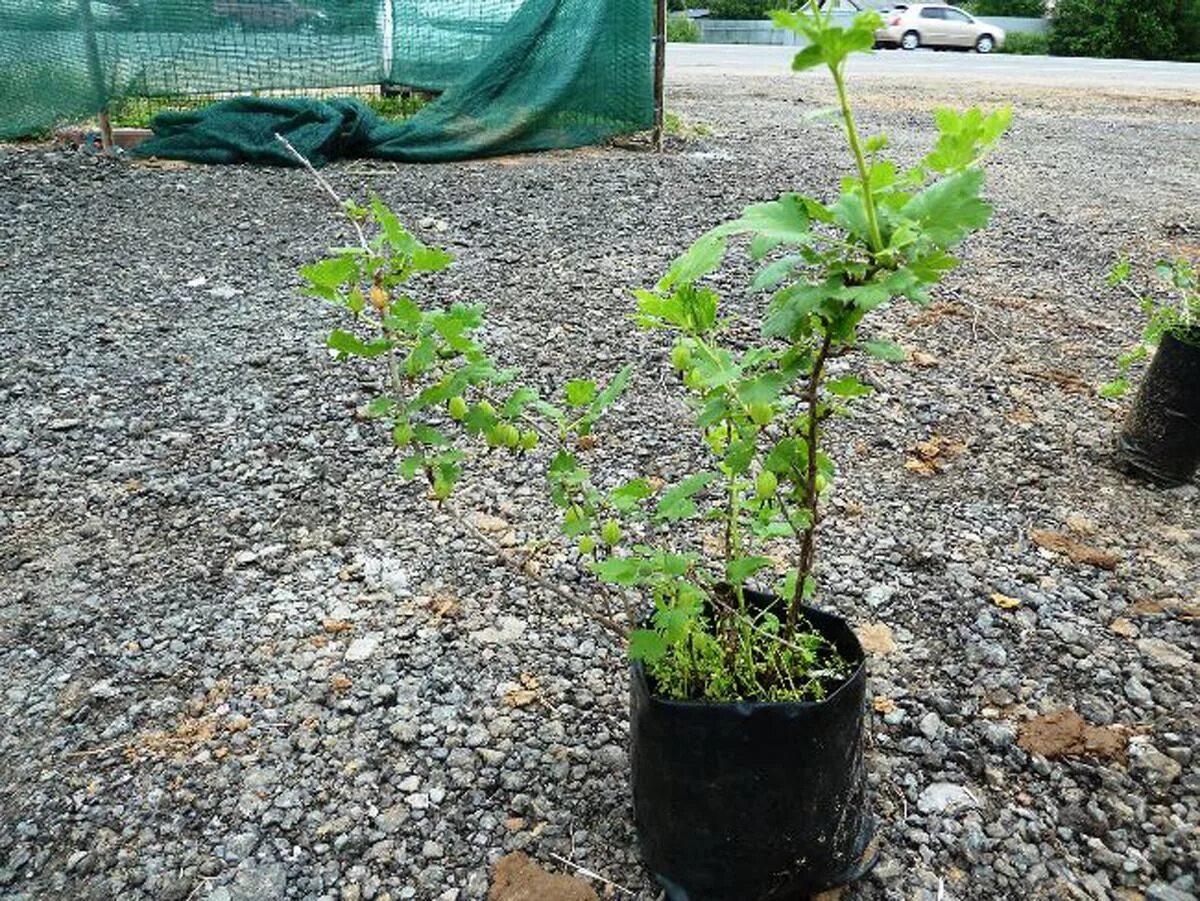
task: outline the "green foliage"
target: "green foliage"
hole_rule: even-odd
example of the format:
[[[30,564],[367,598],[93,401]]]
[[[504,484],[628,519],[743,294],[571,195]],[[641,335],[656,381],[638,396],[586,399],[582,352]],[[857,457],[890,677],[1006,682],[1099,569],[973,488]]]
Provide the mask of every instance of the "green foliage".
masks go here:
[[[1147,319],[1140,340],[1118,358],[1118,378],[1101,386],[1098,391],[1103,397],[1117,398],[1127,393],[1130,387],[1129,375],[1134,365],[1150,358],[1164,335],[1171,334],[1179,340],[1200,345],[1200,275],[1195,264],[1184,259],[1173,261],[1160,261],[1155,268],[1156,275],[1171,296],[1167,302],[1150,295],[1138,295],[1139,304]],[[1128,260],[1120,260],[1108,274],[1109,285],[1128,287],[1133,268]]]
[[[814,4],[805,11],[774,13],[777,24],[803,33],[810,45],[796,55],[794,69],[824,66],[833,78],[853,167],[833,201],[792,193],[746,207],[740,216],[702,235],[651,288],[636,291],[636,325],[671,336],[671,363],[682,383],[706,460],[668,485],[653,477],[594,476],[586,458],[597,443],[589,432],[625,391],[632,374],[628,366],[611,379],[571,378],[548,402],[495,365],[476,340],[483,312],[473,305],[425,305],[413,290],[449,264],[449,255],[419,243],[380,202],[346,211],[363,234],[360,247],[340,249],[302,271],[310,293],[346,309],[356,325],[330,334],[328,344],[338,358],[371,360],[386,370],[388,389],[362,411],[385,424],[402,455],[401,476],[424,476],[440,500],[454,489],[470,440],[517,454],[531,450],[539,436],[547,440],[546,475],[562,536],[616,597],[653,603],[648,619],[626,606],[629,654],[644,663],[657,691],[671,698],[719,700],[817,700],[853,666],[806,624],[801,608],[816,592],[816,538],[822,498],[832,485],[836,465],[823,446],[826,423],[872,392],[870,380],[849,368],[860,349],[876,361],[899,361],[905,354],[893,341],[864,333],[865,317],[897,298],[925,304],[930,288],[957,264],[948,251],[988,220],[979,161],[1009,126],[1010,112],[937,111],[937,144],[919,163],[905,170],[884,156],[888,141],[881,135],[860,140],[845,88],[845,67],[850,54],[871,48],[879,16],[864,12],[845,28]],[[750,289],[763,297],[760,340],[749,345],[707,279],[723,265],[732,245],[745,244],[757,269]],[[746,600],[750,583],[774,589],[779,599],[765,611]]]
[[[989,16],[1014,17],[1042,17],[1046,15],[1046,5],[1045,0],[972,0],[974,1],[962,7],[974,15],[985,18]]]
[[[758,20],[768,18],[768,11],[787,5],[776,0],[711,0],[708,7],[711,18],[721,20]]]
[[[1038,34],[1015,32],[1009,32],[1003,45],[998,48],[999,52],[1017,55],[1049,55],[1049,40],[1047,34]]]
[[[530,389],[509,387],[511,373],[497,368],[474,337],[484,322],[481,307],[457,303],[443,307],[422,304],[409,287],[450,266],[451,256],[416,239],[376,197],[366,208],[347,202],[344,210],[363,238],[358,246],[335,248],[323,259],[300,269],[308,294],[347,310],[353,329],[334,329],[325,343],[340,362],[355,358],[380,359],[386,370],[386,390],[359,411],[363,417],[381,421],[401,456],[399,471],[404,478],[425,477],[436,499],[447,498],[460,476],[464,455],[444,428],[451,421],[489,447],[507,447],[521,452],[536,444],[536,434],[521,428],[521,413],[537,396]]]
[[[1058,0],[1053,16],[1049,44],[1051,52],[1057,55],[1118,58],[1171,59],[1192,57],[1200,52],[1200,0]]]
[[[675,14],[668,16],[666,24],[666,37],[669,42],[688,43],[694,43],[699,42],[701,34],[700,26],[696,22],[684,15]]]
[[[710,521],[720,554],[690,555],[662,538],[625,549],[595,567],[601,579],[652,594],[656,613],[630,650],[645,663],[658,691],[677,698],[794,700],[821,697],[823,680],[846,666],[805,624],[799,608],[816,593],[816,537],[822,497],[831,485],[836,466],[822,448],[827,421],[873,390],[868,381],[844,368],[858,349],[881,361],[904,359],[903,350],[886,339],[860,340],[866,316],[897,298],[924,304],[930,288],[957,263],[948,251],[989,220],[990,208],[980,199],[983,177],[978,163],[1010,125],[1010,112],[937,110],[938,142],[919,164],[905,171],[884,156],[886,137],[860,138],[846,94],[845,67],[851,54],[872,48],[879,15],[863,12],[846,25],[813,7],[771,14],[777,24],[803,34],[808,45],[795,56],[794,70],[823,67],[832,75],[855,174],[843,179],[841,195],[832,201],[791,193],[745,208],[740,217],[711,230],[675,261],[653,289],[636,291],[638,324],[673,335],[672,364],[684,382],[709,459],[702,470],[681,479],[644,512],[660,533],[685,525],[702,532]],[[722,312],[720,297],[704,280],[720,268],[734,240],[745,241],[757,268],[750,289],[766,295],[759,342],[746,347]],[[764,614],[745,602],[743,585],[773,575],[784,600]]]

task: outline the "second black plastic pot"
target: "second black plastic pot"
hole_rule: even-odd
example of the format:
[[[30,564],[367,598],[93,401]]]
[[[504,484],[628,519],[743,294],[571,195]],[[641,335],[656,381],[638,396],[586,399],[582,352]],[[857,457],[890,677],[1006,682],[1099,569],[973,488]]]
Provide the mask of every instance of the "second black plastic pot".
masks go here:
[[[1191,479],[1200,467],[1200,328],[1193,328],[1181,338],[1169,332],[1163,336],[1151,365],[1145,374],[1134,405],[1118,439],[1118,457],[1123,466],[1164,485],[1180,485]]]
[[[652,695],[642,666],[634,664],[631,694],[631,755],[635,818],[644,860],[672,901],[795,901],[864,876],[875,863],[874,819],[868,804],[864,749],[866,677],[862,646],[844,619],[805,607],[810,624],[833,643],[844,658],[857,664],[851,677],[823,701],[808,703],[721,703],[668,700]],[[761,606],[776,604],[776,598],[747,592],[748,602]]]

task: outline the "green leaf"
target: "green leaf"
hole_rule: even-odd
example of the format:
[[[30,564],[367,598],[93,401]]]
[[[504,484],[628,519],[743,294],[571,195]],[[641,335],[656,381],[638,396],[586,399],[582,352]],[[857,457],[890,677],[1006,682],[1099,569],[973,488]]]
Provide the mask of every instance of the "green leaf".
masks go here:
[[[591,563],[589,568],[603,582],[629,587],[639,583],[641,576],[641,562],[635,558],[611,557],[602,561]]]
[[[600,393],[592,401],[587,414],[581,418],[577,426],[580,435],[586,435],[594,424],[627,388],[633,372],[633,364],[626,364]]]
[[[688,517],[696,513],[696,506],[691,498],[720,477],[717,472],[701,472],[688,477],[664,493],[656,509],[655,519],[659,521],[674,522]]]
[[[415,242],[414,238],[405,230],[394,213],[384,205],[378,196],[372,196],[369,207],[372,217],[379,226],[384,237],[392,247],[403,252],[407,252]]]
[[[939,247],[948,247],[957,243],[968,234],[986,225],[990,217],[991,207],[979,198],[984,176],[982,170],[970,169],[943,179],[931,185],[908,201],[900,211],[902,215],[918,223],[933,243]]]
[[[873,393],[874,388],[862,382],[854,376],[846,376],[841,378],[827,382],[825,386],[830,393],[836,396],[848,398],[863,396]]]
[[[747,439],[739,439],[729,443],[723,459],[725,465],[733,475],[741,475],[748,471],[753,460],[756,448],[754,441]]]
[[[418,424],[413,427],[413,435],[416,441],[426,445],[439,446],[446,446],[450,444],[450,439],[438,430],[429,426],[421,424]]]
[[[776,242],[796,245],[811,243],[815,238],[810,228],[809,207],[811,200],[795,193],[786,193],[774,201],[752,204],[746,207],[739,218],[716,228],[710,234],[723,238],[732,235],[750,233]]]
[[[630,659],[642,661],[646,663],[653,663],[663,657],[667,653],[668,645],[666,638],[657,632],[652,630],[639,629],[631,631],[629,635],[628,652]]]
[[[609,503],[616,509],[623,512],[627,512],[636,508],[641,501],[652,496],[653,490],[646,479],[635,479],[613,490],[609,495]]]
[[[573,407],[587,406],[597,397],[597,387],[594,381],[578,379],[567,382],[565,386],[565,396],[567,404]]]
[[[804,262],[803,257],[798,255],[788,255],[772,262],[759,270],[750,284],[750,291],[757,292],[773,288],[790,276],[797,267]]]
[[[862,348],[870,355],[879,359],[891,362],[900,362],[907,359],[907,352],[899,345],[892,341],[884,339],[862,342]]]
[[[362,416],[365,418],[375,419],[384,417],[390,413],[396,405],[395,399],[387,396],[383,396],[372,399],[362,410]]]
[[[745,404],[772,404],[777,400],[781,392],[790,380],[783,374],[779,372],[770,372],[748,381],[743,382],[737,386],[737,396]]]
[[[804,71],[824,64],[825,60],[822,48],[816,45],[810,45],[798,52],[793,59],[792,66],[793,71]]]
[[[430,337],[426,336],[419,341],[411,350],[404,363],[405,373],[410,376],[418,376],[430,370],[436,362],[437,356],[437,348],[435,342]]]
[[[414,453],[403,460],[399,466],[399,472],[402,478],[407,479],[412,479],[419,473],[423,471],[425,464],[425,459],[423,455],[419,453]]]
[[[383,322],[384,328],[410,335],[417,335],[423,318],[422,310],[409,298],[405,296],[401,296],[392,301],[388,308],[388,313]]]
[[[726,241],[710,234],[701,237],[682,255],[675,260],[657,286],[660,291],[670,291],[674,286],[691,284],[700,278],[715,270],[723,260],[726,249]]]
[[[729,583],[736,586],[744,584],[746,580],[759,571],[770,566],[772,562],[769,558],[760,556],[751,556],[732,559],[728,562],[726,576]]]
[[[764,337],[788,338],[797,335],[807,324],[809,316],[819,307],[822,302],[834,296],[841,286],[839,281],[832,279],[828,282],[820,284],[802,283],[784,289],[773,296],[768,306],[768,314],[761,329]]]
[[[357,278],[358,264],[354,258],[347,256],[339,256],[325,259],[313,264],[302,266],[298,273],[308,282],[311,292],[325,299],[333,301],[338,300],[338,290]]]
[[[515,419],[522,415],[526,407],[535,401],[538,396],[537,391],[530,387],[521,387],[512,392],[506,400],[502,409],[503,414],[506,418]]]
[[[328,347],[340,354],[370,358],[378,356],[391,350],[393,343],[385,339],[377,339],[370,342],[364,342],[356,336],[340,329],[336,329],[330,334],[326,342]]]
[[[1105,398],[1114,399],[1124,396],[1130,390],[1130,384],[1128,380],[1123,377],[1118,379],[1101,385],[1098,390],[1100,395]]]
[[[453,262],[453,256],[448,252],[442,249],[420,245],[412,251],[411,262],[413,270],[419,272],[437,272],[446,269]]]

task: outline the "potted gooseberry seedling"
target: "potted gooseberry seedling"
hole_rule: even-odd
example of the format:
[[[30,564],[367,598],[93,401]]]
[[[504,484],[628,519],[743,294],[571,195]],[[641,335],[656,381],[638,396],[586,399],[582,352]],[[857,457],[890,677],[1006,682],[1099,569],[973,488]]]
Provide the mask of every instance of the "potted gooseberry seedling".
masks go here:
[[[1200,467],[1200,286],[1195,265],[1182,259],[1172,262],[1159,262],[1155,271],[1174,297],[1165,302],[1153,296],[1137,296],[1148,320],[1140,340],[1118,359],[1119,378],[1101,387],[1101,395],[1112,398],[1124,396],[1130,389],[1129,375],[1134,365],[1153,356],[1117,442],[1118,461],[1124,468],[1168,487],[1188,482]],[[1109,275],[1110,284],[1127,286],[1132,269],[1128,261],[1120,261]]]
[[[846,621],[818,608],[818,528],[835,466],[824,446],[827,422],[872,389],[848,370],[858,351],[893,362],[905,353],[891,341],[859,339],[864,317],[896,298],[925,303],[929,289],[957,264],[947,251],[989,220],[978,162],[1008,127],[1010,113],[937,111],[937,146],[907,171],[881,156],[888,143],[882,135],[861,140],[846,96],[845,69],[849,54],[872,47],[879,17],[865,12],[844,28],[814,4],[803,11],[773,14],[776,22],[808,40],[793,68],[824,66],[831,72],[854,168],[831,203],[793,193],[747,207],[740,217],[701,236],[652,289],[637,291],[636,324],[673,335],[672,358],[694,418],[694,451],[703,464],[668,485],[651,475],[617,483],[608,473],[618,467],[589,433],[628,385],[628,368],[602,386],[591,379],[572,380],[547,400],[492,362],[475,337],[483,316],[475,306],[434,307],[417,301],[418,275],[446,267],[450,258],[412,238],[381,203],[345,207],[360,241],[301,271],[312,293],[348,309],[360,323],[327,341],[337,355],[380,359],[387,389],[362,411],[385,422],[402,458],[401,475],[425,479],[432,497],[445,504],[462,472],[468,441],[451,433],[454,423],[489,447],[542,456],[561,534],[597,577],[597,590],[581,605],[627,642],[632,667],[631,752],[635,816],[644,858],[671,900],[760,901],[801,898],[860,877],[875,861],[874,824],[867,795],[863,748],[866,683],[863,649]],[[741,344],[705,278],[721,266],[731,239],[745,240],[759,269],[750,288],[766,295],[757,343]]]

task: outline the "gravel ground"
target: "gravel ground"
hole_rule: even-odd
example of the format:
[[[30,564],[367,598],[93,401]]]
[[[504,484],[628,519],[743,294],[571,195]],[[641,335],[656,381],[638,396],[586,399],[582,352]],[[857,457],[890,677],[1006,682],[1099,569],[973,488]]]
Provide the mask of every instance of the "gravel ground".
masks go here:
[[[451,519],[394,479],[380,436],[350,415],[370,392],[369,371],[333,367],[320,345],[335,315],[296,295],[295,268],[345,236],[301,172],[132,166],[41,149],[0,149],[0,710],[0,897],[81,899],[483,898],[494,859],[517,848],[557,870],[566,857],[649,899],[656,895],[638,861],[627,794],[626,677],[619,650],[559,599],[517,578]],[[928,310],[892,309],[879,328],[920,354],[913,364],[870,371],[880,389],[836,435],[843,475],[824,534],[824,597],[857,623],[886,624],[896,648],[872,660],[871,779],[882,824],[882,861],[848,898],[1196,898],[1200,839],[1197,693],[1200,493],[1195,484],[1162,492],[1115,473],[1109,445],[1122,410],[1093,393],[1137,325],[1135,300],[1102,284],[1116,254],[1200,253],[1200,172],[1194,164],[1200,117],[1194,98],[858,82],[866,125],[889,129],[898,156],[911,161],[929,141],[931,106],[973,100],[1014,102],[1017,125],[989,168],[997,215]],[[686,411],[664,386],[664,343],[624,326],[629,287],[648,283],[691,237],[750,202],[796,185],[827,193],[847,164],[832,127],[798,118],[831,99],[820,79],[689,79],[675,83],[671,105],[714,131],[657,157],[621,148],[418,168],[356,163],[328,170],[342,192],[377,191],[425,236],[458,254],[442,296],[490,304],[490,344],[540,384],[637,359],[643,367],[598,450],[623,470],[678,475],[698,450],[678,437]],[[535,462],[481,461],[463,502],[532,535],[545,509]],[[1126,760],[1030,755],[1015,742],[1022,723],[1059,707],[1119,731]],[[1115,569],[1078,563],[1030,538],[1040,528],[1115,555]],[[728,280],[733,309],[751,314],[736,272]],[[561,559],[556,574],[577,581],[573,561]]]

